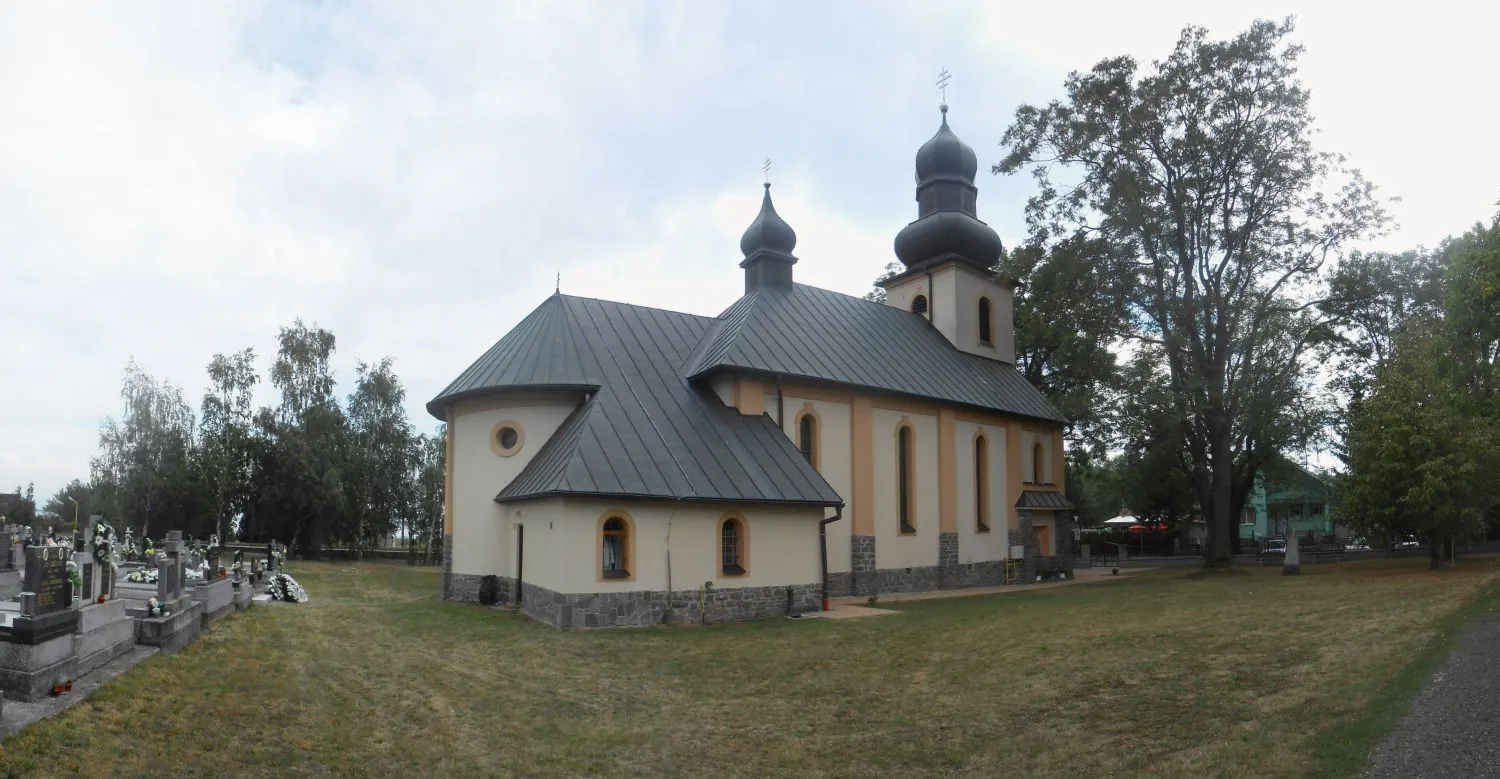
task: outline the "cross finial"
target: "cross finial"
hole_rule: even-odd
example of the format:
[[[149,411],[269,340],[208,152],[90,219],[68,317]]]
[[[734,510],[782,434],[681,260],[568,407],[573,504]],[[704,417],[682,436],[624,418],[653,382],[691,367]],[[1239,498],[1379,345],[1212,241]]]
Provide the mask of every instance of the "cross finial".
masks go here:
[[[766,184],[769,184],[769,171],[772,166],[772,160],[768,157],[764,162],[762,168]]]
[[[940,73],[936,85],[939,86],[942,103],[946,108],[946,87],[952,75],[944,67]]]
[[[560,271],[558,271],[556,275],[555,292],[560,294]]]

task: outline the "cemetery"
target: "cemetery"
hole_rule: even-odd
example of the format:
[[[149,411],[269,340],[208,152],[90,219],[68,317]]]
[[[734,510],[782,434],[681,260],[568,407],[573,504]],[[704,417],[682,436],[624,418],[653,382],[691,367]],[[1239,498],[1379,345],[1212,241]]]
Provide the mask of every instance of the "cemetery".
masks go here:
[[[216,566],[222,550],[216,537],[201,545],[185,542],[180,531],[169,531],[158,546],[146,538],[137,543],[129,530],[123,539],[100,517],[93,517],[70,538],[62,538],[47,530],[9,525],[0,530],[0,682],[0,713],[5,701],[31,702],[49,695],[68,695],[77,680],[139,647],[170,653],[180,651],[216,622],[257,602],[307,600],[297,582],[281,572],[274,573],[275,595],[254,593],[285,556],[272,544],[267,547],[267,572],[256,558],[246,570],[242,550],[235,551],[231,568]]]

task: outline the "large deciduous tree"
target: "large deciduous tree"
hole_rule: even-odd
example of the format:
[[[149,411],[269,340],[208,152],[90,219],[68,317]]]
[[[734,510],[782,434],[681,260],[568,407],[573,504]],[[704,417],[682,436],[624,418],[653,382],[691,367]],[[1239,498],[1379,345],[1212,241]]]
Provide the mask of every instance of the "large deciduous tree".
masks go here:
[[[392,368],[392,360],[388,357],[373,365],[358,363],[355,390],[348,398],[348,416],[350,431],[349,475],[351,508],[356,517],[351,541],[357,559],[381,537],[393,531],[414,509],[416,484],[412,477],[414,459],[418,454],[414,447],[414,436],[404,410],[405,390]]]
[[[1171,54],[1142,75],[1134,58],[1114,57],[1066,79],[1066,99],[1041,107],[1022,105],[1002,141],[1009,153],[994,169],[1001,174],[1031,169],[1040,187],[1026,211],[1037,241],[1083,235],[1106,242],[1130,258],[1128,338],[1159,347],[1159,368],[1169,383],[1171,410],[1179,420],[1196,498],[1207,519],[1206,565],[1228,566],[1235,521],[1260,465],[1296,439],[1308,410],[1310,346],[1328,337],[1316,308],[1318,275],[1325,263],[1352,242],[1378,232],[1387,219],[1370,186],[1338,156],[1314,150],[1307,92],[1296,78],[1296,62],[1302,48],[1286,43],[1294,26],[1287,22],[1258,22],[1230,41],[1210,41],[1204,28],[1187,27]]]
[[[209,385],[201,404],[199,468],[212,493],[215,512],[214,527],[221,539],[228,539],[226,522],[242,515],[251,496],[251,481],[254,453],[252,437],[254,420],[253,393],[259,379],[254,366],[254,350],[248,348],[229,355],[215,354],[208,365]]]
[[[120,420],[107,419],[100,433],[100,453],[92,460],[93,482],[101,504],[111,516],[122,517],[126,526],[140,528],[143,535],[185,528],[186,521],[198,515],[203,492],[191,460],[194,453],[194,417],[179,388],[165,381],[159,383],[132,359],[126,369],[120,393],[126,408]]]

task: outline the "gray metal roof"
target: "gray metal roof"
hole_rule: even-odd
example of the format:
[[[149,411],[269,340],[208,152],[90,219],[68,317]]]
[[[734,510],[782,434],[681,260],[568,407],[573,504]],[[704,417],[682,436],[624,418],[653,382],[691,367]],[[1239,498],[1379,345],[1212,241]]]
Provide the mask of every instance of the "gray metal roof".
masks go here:
[[[1073,505],[1061,493],[1049,491],[1027,490],[1022,492],[1016,504],[1016,508],[1029,509],[1066,510],[1072,509]]]
[[[844,503],[768,416],[742,416],[708,391],[691,386],[680,369],[693,349],[714,326],[715,319],[593,299],[554,295],[537,308],[427,405],[429,412],[442,418],[443,407],[460,397],[509,389],[578,388],[593,393],[569,417],[512,483],[495,485],[501,502],[567,495],[747,503],[786,503],[832,506]]]
[[[789,289],[763,287],[745,296],[720,315],[715,331],[698,346],[684,369],[693,379],[724,369],[741,369],[888,391],[1059,423],[1068,421],[1013,366],[959,351],[921,316],[882,304],[798,283]]]

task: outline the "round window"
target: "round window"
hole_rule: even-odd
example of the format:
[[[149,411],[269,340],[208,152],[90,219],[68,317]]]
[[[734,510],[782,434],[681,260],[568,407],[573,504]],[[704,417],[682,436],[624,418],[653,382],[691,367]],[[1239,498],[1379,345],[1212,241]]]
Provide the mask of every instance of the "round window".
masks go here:
[[[504,420],[496,423],[492,429],[491,447],[495,454],[502,457],[508,457],[518,453],[524,445],[525,439],[524,429],[515,420]]]
[[[502,449],[507,450],[515,449],[519,441],[519,433],[515,428],[508,426],[500,428],[497,434],[497,442]]]

